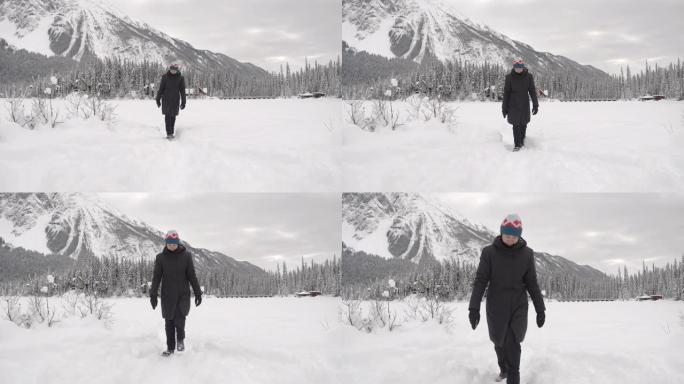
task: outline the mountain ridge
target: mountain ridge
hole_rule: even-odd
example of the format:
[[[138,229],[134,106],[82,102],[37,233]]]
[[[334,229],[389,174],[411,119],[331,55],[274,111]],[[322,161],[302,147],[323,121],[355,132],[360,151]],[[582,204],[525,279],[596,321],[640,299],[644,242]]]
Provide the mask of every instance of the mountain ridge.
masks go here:
[[[174,38],[146,23],[135,21],[108,2],[100,0],[5,0],[0,3],[0,36],[16,47],[43,54],[69,57],[79,61],[91,55],[100,59],[115,58],[138,62],[147,61],[167,64],[174,62],[186,67],[203,70],[223,70],[249,76],[264,76],[268,72],[252,63],[243,63],[224,54],[196,48],[182,40]]]
[[[609,76],[608,74],[590,65],[583,65],[563,56],[537,51],[529,45],[511,38],[482,23],[476,22],[459,14],[452,6],[438,0],[344,0],[343,5],[343,40],[352,48],[389,57],[399,57],[409,59],[419,63],[428,58],[433,57],[443,62],[460,60],[475,63],[494,63],[509,67],[513,58],[522,57],[530,68],[536,71],[567,71],[588,76]]]
[[[52,193],[0,194],[0,236],[9,247],[20,247],[47,255],[56,255],[70,258],[77,261],[93,257],[97,258],[112,257],[135,260],[141,259],[152,260],[163,248],[163,232],[152,227],[141,221],[135,220],[108,206],[92,196],[75,193],[68,194]],[[219,252],[193,246],[184,241],[184,244],[193,255],[199,270],[206,270],[217,267],[230,269],[238,273],[259,274],[264,272],[261,268],[244,261],[240,261]]]
[[[426,195],[402,193],[345,193],[342,198],[343,212],[342,237],[344,246],[353,251],[362,251],[369,254],[380,256],[388,260],[395,259],[407,260],[419,265],[439,261],[454,259],[458,261],[473,264],[478,263],[482,248],[490,244],[497,234],[483,226],[472,223],[449,207]],[[535,258],[538,270],[542,274],[550,272],[564,272],[588,279],[605,277],[604,273],[590,266],[577,264],[560,256],[544,252],[535,251]]]

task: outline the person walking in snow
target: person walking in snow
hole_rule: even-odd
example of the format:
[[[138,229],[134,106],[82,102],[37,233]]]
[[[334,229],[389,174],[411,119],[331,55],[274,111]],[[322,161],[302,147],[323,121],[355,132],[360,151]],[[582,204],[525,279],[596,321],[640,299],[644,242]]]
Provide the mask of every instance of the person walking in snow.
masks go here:
[[[165,117],[165,125],[168,140],[174,138],[176,117],[179,113],[179,107],[182,111],[186,105],[186,90],[184,77],[181,75],[178,64],[171,64],[167,72],[162,76],[156,96],[156,103],[159,108],[160,106]]]
[[[165,236],[165,246],[162,252],[157,255],[155,259],[153,278],[150,290],[150,301],[153,309],[156,309],[159,286],[161,282],[161,306],[162,316],[165,320],[165,325],[167,348],[161,355],[166,356],[173,354],[175,349],[179,351],[184,351],[185,327],[185,321],[190,309],[190,292],[189,285],[191,285],[195,298],[195,305],[199,306],[202,301],[202,292],[195,271],[191,253],[182,245],[177,232],[171,229]]]
[[[522,223],[519,215],[511,214],[505,218],[500,227],[500,235],[495,238],[492,244],[483,248],[473,285],[469,306],[469,321],[474,331],[480,320],[480,306],[485,290],[489,285],[486,302],[486,309],[489,338],[493,342],[500,371],[495,381],[499,382],[506,378],[508,384],[520,384],[520,368],[521,344],[526,334],[528,318],[528,292],[535,308],[537,326],[541,328],[545,322],[545,307],[542,295],[537,282],[534,254],[522,237]]]
[[[527,125],[530,121],[530,106],[529,99],[532,98],[532,114],[537,115],[539,106],[536,87],[533,76],[528,71],[522,59],[517,59],[513,61],[513,68],[510,73],[506,75],[503,95],[502,108],[503,117],[507,119],[508,123],[513,124],[514,147],[514,151],[520,150],[524,145]]]

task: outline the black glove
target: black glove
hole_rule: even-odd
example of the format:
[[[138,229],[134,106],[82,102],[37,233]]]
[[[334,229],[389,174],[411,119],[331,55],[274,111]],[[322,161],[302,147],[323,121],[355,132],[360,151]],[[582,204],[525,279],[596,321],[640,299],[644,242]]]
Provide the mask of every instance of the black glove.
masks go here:
[[[507,111],[502,111],[503,117],[506,118],[507,116]]]
[[[201,295],[197,295],[196,297],[195,295],[195,305],[198,306],[201,304],[202,300],[202,299]]]
[[[538,112],[538,106],[534,106],[536,107],[533,107],[532,112],[533,115],[536,115]]]
[[[180,105],[180,109],[182,110],[185,109],[185,104],[184,103]]]
[[[161,107],[161,102],[160,100],[156,100],[156,104],[158,108]]]
[[[158,303],[157,296],[155,295],[151,295],[150,298],[150,302],[153,309],[153,310],[157,308],[156,307]]]
[[[469,319],[472,329],[475,330],[480,320],[480,315],[479,311],[470,308],[469,313]]]
[[[540,328],[544,325],[545,321],[545,312],[539,312],[541,313],[537,313],[536,322],[539,328]]]

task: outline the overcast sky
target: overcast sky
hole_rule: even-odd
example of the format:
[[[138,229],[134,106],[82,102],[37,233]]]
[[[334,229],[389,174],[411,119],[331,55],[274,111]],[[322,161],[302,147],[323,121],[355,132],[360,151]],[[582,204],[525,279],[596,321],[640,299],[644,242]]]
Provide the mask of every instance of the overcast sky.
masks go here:
[[[679,259],[684,252],[684,195],[630,194],[535,194],[525,195],[462,194],[434,195],[474,223],[484,225],[498,233],[500,223],[508,213],[519,213],[523,222],[523,236],[533,249],[562,256],[580,264],[588,264],[607,273],[616,274],[618,266],[625,265],[633,272],[641,268],[642,260],[659,265]]]
[[[332,258],[334,252],[338,258],[341,247],[340,211],[341,203],[339,194],[279,194],[257,193],[250,194],[222,193],[179,195],[120,193],[98,194],[102,201],[130,217],[162,231],[176,228],[181,238],[194,246],[222,252],[239,260],[247,261],[267,269],[273,269],[284,261],[289,265],[299,264],[302,257],[319,262]]]
[[[324,63],[339,56],[341,48],[341,0],[144,0],[108,0],[132,19],[144,22],[174,37],[187,41],[195,47],[223,53],[240,61],[250,62],[268,70],[278,71],[281,63],[289,62],[291,67],[302,67],[305,57]]]
[[[629,64],[632,70],[643,68],[646,60],[651,64],[676,62],[678,57],[684,58],[684,34],[682,30],[682,17],[684,13],[684,1],[680,0],[537,0],[445,0],[457,7],[461,15],[483,23],[512,38],[531,45],[534,49],[562,55],[584,64],[590,64],[610,73],[619,73],[620,65]]]

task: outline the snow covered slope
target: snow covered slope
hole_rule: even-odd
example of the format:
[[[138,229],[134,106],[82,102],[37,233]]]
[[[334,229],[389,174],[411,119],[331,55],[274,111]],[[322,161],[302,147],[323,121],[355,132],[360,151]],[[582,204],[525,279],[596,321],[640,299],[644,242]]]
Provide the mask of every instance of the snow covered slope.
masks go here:
[[[338,159],[341,139],[341,102],[333,98],[315,99],[259,99],[249,100],[189,99],[185,110],[181,111],[176,122],[177,141],[168,142],[165,138],[163,117],[152,100],[115,100],[110,103],[116,107],[116,120],[112,126],[100,121],[72,118],[54,129],[44,126],[29,130],[7,121],[6,101],[0,98],[0,178],[4,192],[42,191],[119,192],[141,191],[152,192],[205,192],[209,191],[232,192],[330,192],[341,190],[340,163]],[[173,169],[176,179],[174,184],[168,184],[169,169]],[[66,103],[60,100],[55,102],[65,115]],[[29,109],[31,100],[25,100],[24,106]]]
[[[0,370],[3,374],[2,382],[16,384],[89,384],[158,383],[181,384],[222,383],[257,384],[273,383],[284,384],[348,384],[349,372],[341,372],[339,358],[342,339],[337,338],[339,298],[320,297],[300,299],[291,297],[275,298],[230,299],[206,297],[200,307],[192,306],[186,324],[185,351],[169,358],[158,356],[165,346],[164,325],[159,308],[152,310],[148,299],[106,299],[112,306],[111,326],[107,327],[102,322],[91,318],[67,317],[51,327],[39,324],[27,330],[0,317]],[[50,299],[60,318],[64,302],[55,297]],[[27,308],[29,303],[23,302],[22,308]]]
[[[180,63],[185,67],[208,69],[220,69],[251,76],[265,74],[264,70],[252,64],[240,62],[225,55],[195,48],[187,42],[174,38],[146,24],[131,19],[113,6],[113,1],[95,0],[0,0],[0,36],[16,47],[48,55],[59,55],[80,60],[89,56],[95,56],[99,58],[116,58],[139,62],[146,60],[165,64],[172,62]]]
[[[11,194],[0,194],[0,237],[11,245],[47,254],[56,254],[70,257],[76,260],[87,257],[116,257],[133,260],[146,259],[153,259],[163,246],[163,232],[130,218],[98,201],[95,196],[75,193],[64,194],[54,193],[23,193]],[[203,269],[218,266],[230,267],[241,273],[259,273],[261,269],[246,262],[240,262],[223,254],[200,248],[194,248],[186,243],[187,248],[194,254],[198,269]]]
[[[345,245],[355,250],[388,258],[399,258],[419,263],[423,260],[446,260],[452,258],[468,263],[477,263],[483,247],[491,243],[496,234],[483,226],[474,224],[428,195],[401,193],[345,193],[342,198],[343,210],[342,238]],[[541,275],[547,272],[565,272],[583,278],[603,277],[603,273],[591,267],[578,265],[562,257],[536,252],[537,268]]]
[[[539,52],[527,44],[512,39],[480,23],[475,22],[459,14],[453,7],[439,0],[343,0],[343,22],[342,33],[343,39],[352,48],[388,57],[399,57],[419,62],[428,57],[435,57],[440,60],[460,60],[479,63],[496,63],[509,66],[513,58],[521,57],[535,70],[561,70],[591,76],[607,76],[604,72],[596,68],[580,64],[565,57],[545,52]]]
[[[446,259],[452,257],[470,261],[479,259],[480,249],[491,242],[493,234],[484,227],[476,226],[442,206],[438,202],[423,195],[400,193],[385,194],[379,193],[345,193],[343,197],[343,239],[346,244],[357,250],[361,250],[388,258],[395,257],[409,260],[419,263],[422,258]]]
[[[534,308],[529,307],[529,322],[526,336],[522,346],[521,384],[586,384],[590,383],[621,384],[681,384],[681,366],[684,359],[684,323],[681,319],[682,302],[664,300],[655,302],[620,301],[612,302],[564,302],[546,301],[546,324],[540,329],[534,323]],[[370,333],[362,332],[348,325],[338,325],[346,328],[340,338],[344,340],[344,348],[340,349],[339,361],[348,383],[369,384],[425,383],[436,384],[492,384],[499,371],[494,350],[489,339],[483,304],[481,321],[476,330],[472,330],[468,321],[468,301],[446,304],[452,310],[453,320],[449,327],[432,322],[402,321],[410,308],[406,303],[396,301],[391,303],[401,325],[391,332],[383,328]],[[362,308],[366,314],[370,311],[371,302],[363,302]]]
[[[684,106],[682,102],[666,100],[652,103],[635,101],[599,102],[541,102],[540,110],[528,126],[525,150],[513,153],[512,128],[502,116],[500,103],[480,102],[451,102],[448,106],[456,111],[455,124],[442,124],[436,119],[426,122],[409,118],[413,112],[409,102],[393,102],[393,109],[406,123],[394,131],[387,127],[376,128],[376,132],[367,132],[350,123],[343,125],[343,157],[344,191],[464,192],[473,191],[487,192],[546,193],[552,192],[641,193],[665,192],[678,193],[684,190]],[[372,102],[364,102],[366,112],[372,111]],[[349,106],[345,105],[345,116],[349,115]],[[497,175],[515,175],[515,177],[501,177]]]

